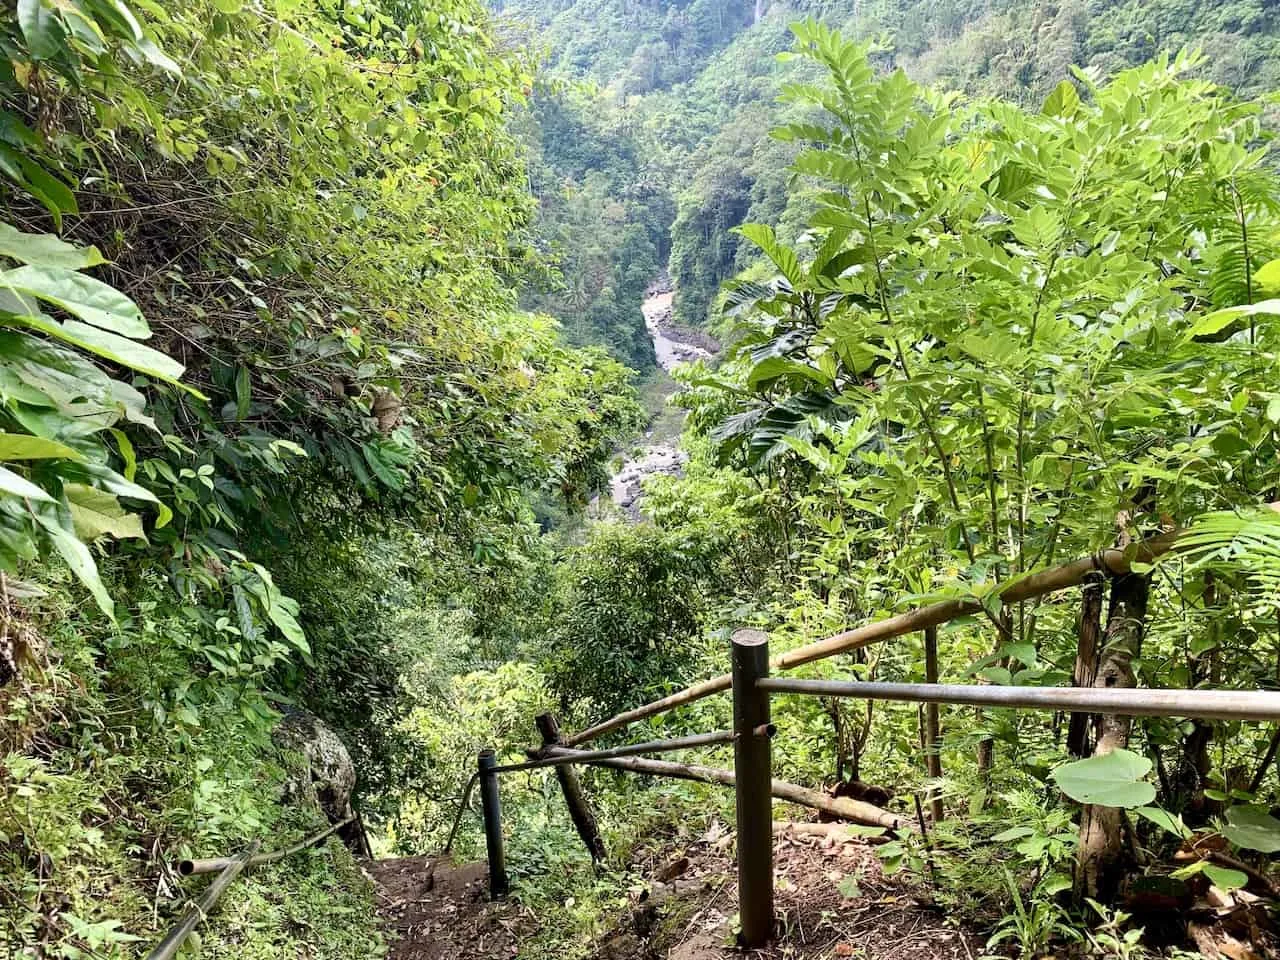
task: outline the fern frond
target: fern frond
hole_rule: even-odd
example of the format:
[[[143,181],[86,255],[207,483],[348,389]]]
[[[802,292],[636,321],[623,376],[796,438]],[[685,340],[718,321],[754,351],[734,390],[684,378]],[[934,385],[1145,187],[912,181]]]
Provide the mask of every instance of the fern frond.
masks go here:
[[[1239,512],[1226,511],[1211,513],[1200,518],[1178,539],[1178,553],[1199,568],[1208,568],[1241,573],[1261,593],[1264,600],[1275,603],[1280,602],[1280,511],[1274,506]]]

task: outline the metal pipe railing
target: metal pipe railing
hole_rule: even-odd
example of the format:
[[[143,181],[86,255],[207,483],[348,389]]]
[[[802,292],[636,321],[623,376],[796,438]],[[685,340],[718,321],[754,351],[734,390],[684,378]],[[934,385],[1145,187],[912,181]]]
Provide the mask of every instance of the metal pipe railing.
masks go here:
[[[509,882],[506,870],[504,843],[501,824],[501,804],[495,753],[491,748],[479,752],[477,776],[479,780],[489,876],[490,900],[504,899],[509,891]]]
[[[252,856],[245,865],[245,869],[283,859],[318,843],[357,819],[354,815],[346,819],[312,835],[296,844],[279,850]],[[235,858],[229,857],[217,857],[219,858],[189,859],[179,861],[177,868],[180,875],[186,876],[220,872],[232,863]]]
[[[596,751],[582,751],[552,746],[543,747],[548,756],[531,761],[494,767],[490,770],[494,774],[510,773],[542,768],[565,766],[585,763],[589,764],[635,756],[639,754],[667,752],[701,746],[732,742],[735,738],[731,730],[636,744]],[[442,852],[450,853],[480,773],[474,773],[464,787],[458,811]],[[758,735],[772,737],[778,732],[776,726],[770,724],[754,732]]]
[[[519,763],[493,767],[493,773],[509,773],[579,763],[588,763],[592,761],[641,755],[649,753],[659,753],[734,742],[735,736],[734,731],[719,731],[710,733],[640,743],[592,751],[579,751],[574,757],[550,756]],[[777,728],[771,728],[775,733]]]
[[[1072,711],[1127,716],[1160,716],[1223,720],[1280,721],[1280,692],[1266,691],[1125,689],[1089,688],[1046,688],[1009,686],[851,682],[770,677],[758,681],[758,688],[769,693],[786,693],[877,700]]]
[[[260,841],[255,840],[242,852],[230,860],[209,885],[195,905],[189,907],[180,920],[148,955],[148,960],[168,960],[176,955],[178,950],[200,921],[206,916],[229,885],[242,871],[260,847]]]
[[[770,665],[772,670],[787,670],[825,658],[919,631],[979,612],[983,609],[983,602],[975,597],[956,597],[913,609],[901,614],[855,628],[797,648],[773,658]],[[1114,576],[1128,573],[1134,561],[1150,562],[1175,549],[1179,538],[1185,532],[1178,530],[1159,535],[1126,550],[1106,549],[1059,566],[1022,577],[995,591],[1005,605],[1037,598],[1080,584],[1095,572],[1102,572]],[[663,698],[616,715],[565,739],[564,746],[575,747],[630,724],[730,689],[732,684],[731,675],[726,673],[701,682]]]

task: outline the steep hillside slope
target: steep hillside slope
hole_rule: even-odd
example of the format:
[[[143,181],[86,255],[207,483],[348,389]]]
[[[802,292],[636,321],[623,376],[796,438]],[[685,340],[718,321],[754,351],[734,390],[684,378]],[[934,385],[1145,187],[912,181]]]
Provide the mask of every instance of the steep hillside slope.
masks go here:
[[[572,104],[556,103],[607,135],[574,139],[572,159],[544,139],[542,160],[583,197],[605,188],[594,209],[608,209],[611,197],[617,221],[592,216],[590,229],[576,229],[574,217],[544,200],[542,223],[568,251],[593,247],[605,263],[645,263],[648,256],[666,259],[676,287],[676,319],[683,324],[705,324],[720,283],[747,264],[732,228],[745,221],[779,222],[785,209],[787,150],[766,136],[785,110],[776,101],[785,83],[796,78],[798,65],[774,59],[790,46],[788,23],[812,14],[854,36],[880,38],[885,66],[902,66],[914,79],[979,95],[995,94],[1031,102],[1041,99],[1077,65],[1108,74],[1186,45],[1201,46],[1209,58],[1208,76],[1250,97],[1280,87],[1280,10],[1260,0],[1230,3],[1117,0],[903,2],[899,0],[837,0],[785,3],[715,2],[623,4],[620,0],[520,0],[500,7],[508,22],[547,47],[549,77],[585,85]],[[583,341],[603,340],[621,357],[637,360],[638,300],[632,288],[613,283],[607,291],[609,320],[594,306],[596,321],[582,328]],[[581,253],[567,251],[563,271],[570,288],[588,283],[577,275]],[[619,178],[614,138],[624,131],[630,160]],[[539,304],[560,316],[592,313],[543,299]],[[637,237],[651,238],[637,258]],[[648,199],[637,206],[637,190]]]

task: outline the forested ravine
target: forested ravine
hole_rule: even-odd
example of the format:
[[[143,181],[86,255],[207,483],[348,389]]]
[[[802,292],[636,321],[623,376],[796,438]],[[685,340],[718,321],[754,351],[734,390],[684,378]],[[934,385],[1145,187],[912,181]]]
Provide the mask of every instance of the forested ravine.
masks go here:
[[[15,0],[0,10],[0,950],[3,960],[131,960],[174,935],[199,959],[698,960],[848,959],[1280,960],[1280,99],[1280,5],[1266,0]],[[498,766],[509,896],[487,900],[486,831],[464,788],[491,759]],[[527,762],[556,751],[566,743],[607,752],[569,772]]]

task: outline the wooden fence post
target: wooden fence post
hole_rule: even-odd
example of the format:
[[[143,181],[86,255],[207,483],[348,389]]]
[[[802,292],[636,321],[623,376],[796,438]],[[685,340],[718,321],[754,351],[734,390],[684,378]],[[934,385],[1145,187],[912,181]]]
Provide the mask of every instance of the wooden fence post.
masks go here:
[[[576,769],[569,765],[555,767],[555,771],[569,810],[571,818],[593,861],[597,863],[605,858],[605,850],[594,815],[586,799]],[[544,748],[562,745],[562,738],[557,719],[551,712],[536,716],[536,722]]]
[[[925,705],[926,759],[927,772],[930,778],[936,780],[942,778],[940,715],[939,707],[935,702]],[[939,678],[937,639],[937,626],[928,626],[924,631],[925,677],[927,683],[938,684]],[[936,824],[945,818],[945,812],[939,788],[935,786],[929,790],[929,798],[933,820]]]
[[[505,898],[509,890],[508,879],[505,866],[505,855],[501,822],[501,807],[497,774],[492,771],[497,764],[495,752],[491,749],[481,750],[478,757],[479,785],[485,834],[489,874],[490,899],[497,900]]]
[[[762,947],[771,938],[774,924],[773,871],[771,739],[763,730],[770,724],[769,693],[757,688],[757,681],[769,674],[768,637],[762,630],[737,630],[732,637],[732,677],[735,748],[737,847],[741,943],[747,949]]]

